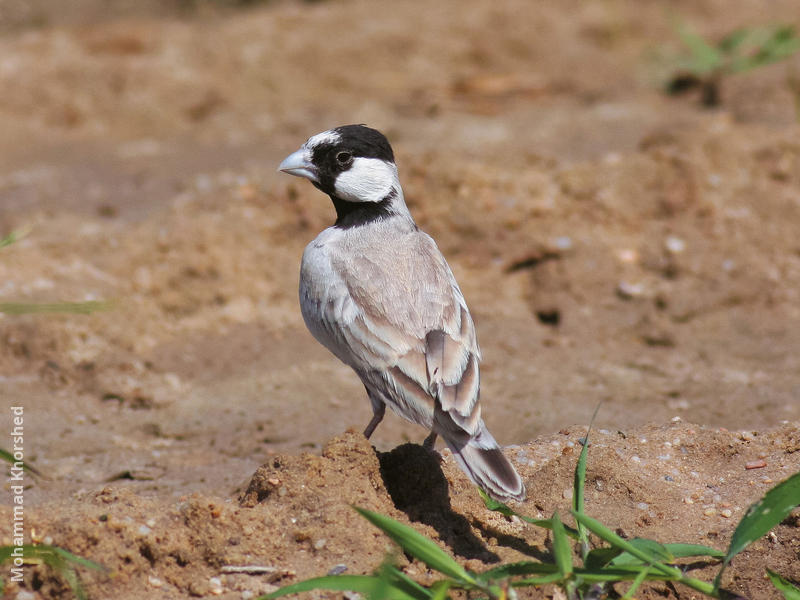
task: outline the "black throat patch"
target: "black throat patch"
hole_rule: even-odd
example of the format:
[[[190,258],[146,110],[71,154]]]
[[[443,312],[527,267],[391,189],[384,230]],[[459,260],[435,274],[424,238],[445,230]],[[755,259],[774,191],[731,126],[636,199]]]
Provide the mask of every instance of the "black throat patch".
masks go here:
[[[388,217],[394,214],[392,207],[392,203],[397,195],[397,191],[393,188],[388,195],[378,202],[355,202],[343,200],[333,195],[330,196],[335,208],[337,214],[337,218],[334,226],[342,229],[346,229],[365,225]]]

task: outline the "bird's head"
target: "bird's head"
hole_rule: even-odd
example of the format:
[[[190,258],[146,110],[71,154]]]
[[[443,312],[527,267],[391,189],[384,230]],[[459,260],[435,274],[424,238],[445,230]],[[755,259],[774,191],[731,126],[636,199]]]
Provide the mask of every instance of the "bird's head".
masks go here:
[[[402,194],[392,149],[386,137],[378,131],[362,125],[346,125],[317,134],[311,137],[296,151],[283,160],[279,167],[280,171],[308,179],[318,188],[336,200],[352,203],[380,203]]]

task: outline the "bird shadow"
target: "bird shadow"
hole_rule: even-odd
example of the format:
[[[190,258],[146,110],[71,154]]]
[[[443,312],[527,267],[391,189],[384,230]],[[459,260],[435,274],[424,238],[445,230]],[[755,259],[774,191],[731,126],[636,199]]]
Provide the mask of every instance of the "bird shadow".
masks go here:
[[[420,522],[430,526],[437,531],[441,540],[450,547],[455,554],[466,559],[478,559],[486,563],[495,563],[499,561],[499,557],[488,549],[482,541],[473,534],[468,520],[463,516],[453,511],[450,503],[448,483],[442,471],[438,455],[417,444],[405,443],[388,452],[377,452],[382,477],[386,488],[395,506],[408,516],[410,520]]]

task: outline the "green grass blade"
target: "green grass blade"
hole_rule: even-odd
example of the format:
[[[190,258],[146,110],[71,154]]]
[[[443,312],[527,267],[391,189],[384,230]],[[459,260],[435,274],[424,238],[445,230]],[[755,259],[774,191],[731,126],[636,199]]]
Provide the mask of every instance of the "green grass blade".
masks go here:
[[[750,544],[763,536],[784,519],[796,506],[800,505],[800,471],[767,491],[761,499],[749,507],[745,514],[738,524],[734,532],[727,552],[724,557],[723,564],[714,581],[714,590],[718,589],[723,572],[732,558]]]
[[[800,600],[800,588],[795,586],[779,574],[767,568],[767,574],[774,587],[781,592],[785,600]]]
[[[405,551],[423,562],[431,568],[460,582],[475,584],[476,579],[431,540],[422,535],[412,528],[398,522],[384,515],[356,507],[354,507],[357,512],[381,530],[396,543],[402,547]]]
[[[507,505],[491,498],[482,490],[478,489],[481,496],[487,509],[500,513],[508,517],[514,516],[530,524],[550,530],[552,530],[552,519],[537,519],[517,513]],[[568,536],[574,539],[578,539],[578,534],[577,530],[565,525],[563,525]]]
[[[100,571],[107,572],[107,567],[71,553],[61,548],[47,545],[23,545],[23,552],[24,560],[33,563],[43,563],[58,573],[67,583],[78,600],[85,600],[86,594],[81,584],[77,573],[73,565],[80,566]],[[0,563],[7,561],[15,548],[11,546],[5,546],[0,549]]]
[[[543,575],[558,573],[558,569],[555,564],[526,561],[525,562],[509,563],[501,565],[478,574],[476,578],[481,581],[496,581],[508,578],[513,576],[538,574]]]
[[[584,513],[585,497],[585,489],[586,467],[591,429],[601,405],[600,401],[596,406],[588,427],[587,432],[583,440],[582,448],[577,462],[574,475],[573,492],[573,510],[579,513]],[[581,553],[581,557],[585,561],[589,552],[589,543],[588,536],[584,527],[578,521],[577,528],[578,538],[580,543]]]
[[[635,538],[627,541],[633,546],[645,552],[655,560],[668,563],[673,562],[675,558],[665,546],[653,540],[645,538]],[[623,552],[608,563],[613,566],[618,566],[634,564],[649,564],[650,561],[644,562],[627,552]]]
[[[88,301],[86,302],[33,303],[0,303],[0,313],[12,315],[49,313],[57,313],[90,314],[100,311],[109,310],[114,303],[106,301]]]
[[[552,531],[553,535],[553,552],[556,565],[563,578],[569,578],[573,571],[572,552],[570,543],[563,526],[557,511],[552,518],[553,527]]]
[[[387,600],[422,600],[417,596],[413,596],[375,575],[335,575],[313,578],[283,587],[269,594],[261,596],[258,600],[267,600],[293,594],[315,590],[344,591],[351,591],[370,596],[378,590],[383,589],[385,593],[383,597]]]
[[[661,556],[661,560],[670,563],[679,558],[699,556],[708,556],[714,558],[720,558],[724,557],[724,552],[703,545],[676,543],[661,544],[652,540],[647,540],[643,538],[637,538],[629,541],[635,545],[652,544],[648,549],[655,554]],[[646,564],[629,554],[615,547],[601,547],[593,550],[589,553],[585,562],[586,566],[590,568],[597,568],[611,564],[615,566],[636,565]]]
[[[623,553],[622,549],[610,546],[595,548],[588,553],[584,560],[585,567],[594,569],[603,567],[609,564],[616,557]]]
[[[555,583],[561,583],[563,580],[561,574],[557,572],[540,577],[523,579],[512,582],[511,586],[515,588],[519,587],[540,586]]]
[[[62,558],[70,563],[87,568],[99,571],[105,572],[109,571],[106,567],[80,556],[74,554],[60,547],[50,546],[49,548]],[[41,548],[44,546],[30,546],[33,548]]]
[[[28,226],[18,230],[13,231],[1,239],[0,240],[0,248],[8,246],[12,244],[26,236],[32,228]]]
[[[663,545],[670,554],[675,558],[680,558],[702,556],[706,556],[714,558],[723,558],[725,553],[719,550],[706,546],[698,544],[672,543],[668,543]]]
[[[378,575],[390,582],[392,586],[406,593],[410,596],[419,600],[428,600],[432,595],[431,591],[414,581],[394,566],[391,562],[385,561]]]
[[[1,460],[13,465],[17,462],[20,462],[23,470],[28,472],[34,475],[41,476],[41,473],[35,468],[31,465],[23,461],[16,461],[12,453],[0,448],[0,460]]]
[[[792,510],[800,504],[800,471],[777,485],[766,492],[762,499],[750,506],[734,531],[729,548],[725,556],[726,563],[748,545],[767,533],[789,515]]]
[[[633,594],[634,594],[641,584],[648,576],[650,572],[650,567],[644,567],[636,577],[633,581],[630,587],[623,596],[623,600],[628,599],[634,598]]]
[[[699,35],[695,33],[685,24],[679,24],[677,27],[677,32],[683,43],[689,50],[691,54],[690,68],[695,74],[702,75],[708,74],[722,65],[723,61],[723,56],[721,52],[707,42]]]
[[[573,513],[576,519],[582,522],[589,530],[602,539],[616,547],[639,559],[643,563],[647,565],[651,565],[660,571],[677,579],[681,576],[680,570],[662,564],[658,562],[657,557],[652,555],[647,549],[639,547],[629,541],[622,538],[598,521],[584,514]]]
[[[671,580],[677,581],[707,595],[716,595],[716,588],[710,584],[684,575],[680,569],[660,563],[646,551],[623,539],[598,521],[584,514],[573,513],[576,519],[581,521],[591,531],[609,543],[640,559],[646,565],[665,575]]]
[[[450,597],[448,593],[452,583],[448,580],[443,580],[433,585],[433,592],[431,596],[430,595],[431,600],[444,600]]]
[[[741,28],[735,30],[720,40],[717,45],[717,48],[724,53],[728,54],[738,49],[749,36],[751,31],[745,28]]]

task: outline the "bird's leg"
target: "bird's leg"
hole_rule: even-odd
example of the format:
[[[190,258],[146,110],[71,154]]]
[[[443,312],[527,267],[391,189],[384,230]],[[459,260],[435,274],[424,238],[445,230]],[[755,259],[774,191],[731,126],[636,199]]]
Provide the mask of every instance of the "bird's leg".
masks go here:
[[[371,398],[373,410],[373,416],[364,431],[364,435],[368,440],[384,417],[386,405],[381,401],[376,401]]]
[[[438,435],[436,432],[432,431],[425,439],[423,443],[423,447],[429,451],[434,451],[435,445]]]

